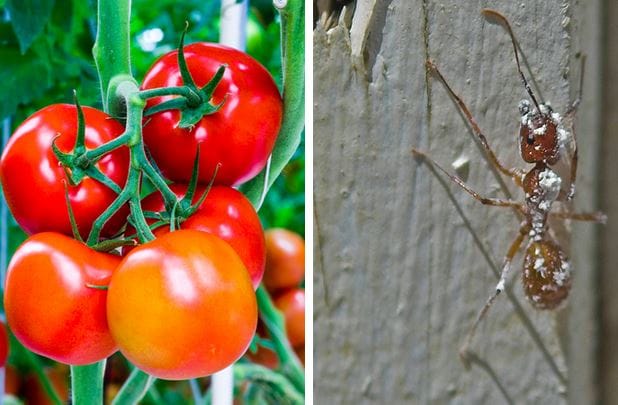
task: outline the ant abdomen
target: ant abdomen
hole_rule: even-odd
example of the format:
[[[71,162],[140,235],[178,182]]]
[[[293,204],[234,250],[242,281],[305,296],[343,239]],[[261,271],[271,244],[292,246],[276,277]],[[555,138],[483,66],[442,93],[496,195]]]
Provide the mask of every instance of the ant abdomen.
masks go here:
[[[523,283],[525,294],[533,306],[539,309],[554,309],[565,300],[568,295],[571,286],[570,267],[568,260],[566,256],[557,244],[549,240],[544,239],[539,241],[531,241],[528,246],[525,253],[524,262]]]

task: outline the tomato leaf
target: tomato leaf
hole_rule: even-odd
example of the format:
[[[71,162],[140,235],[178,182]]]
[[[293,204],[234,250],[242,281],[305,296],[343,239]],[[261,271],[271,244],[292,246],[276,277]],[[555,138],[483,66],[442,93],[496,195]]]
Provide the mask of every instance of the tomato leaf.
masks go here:
[[[12,26],[19,42],[21,53],[24,54],[33,42],[42,32],[45,27],[53,9],[54,0],[6,0],[6,8],[9,13]]]
[[[48,88],[51,84],[50,73],[48,65],[34,54],[29,52],[22,57],[17,49],[4,49],[0,48],[0,80],[3,84],[3,93],[0,99],[0,118],[3,118],[14,113],[18,105],[27,103],[41,96]]]

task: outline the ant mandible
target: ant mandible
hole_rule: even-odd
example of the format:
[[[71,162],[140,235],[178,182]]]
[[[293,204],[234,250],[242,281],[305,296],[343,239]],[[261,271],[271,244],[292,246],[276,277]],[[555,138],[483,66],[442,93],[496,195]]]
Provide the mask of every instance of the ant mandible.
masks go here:
[[[497,20],[507,31],[512,42],[518,72],[530,100],[522,100],[518,105],[521,119],[518,139],[520,154],[524,162],[535,165],[528,171],[506,168],[497,158],[464,102],[452,89],[433,61],[426,60],[427,70],[437,76],[460,109],[491,162],[499,172],[512,179],[526,193],[524,202],[503,199],[482,197],[455,175],[451,174],[430,157],[416,149],[412,150],[413,154],[427,160],[478,201],[486,205],[513,208],[523,219],[517,237],[511,244],[504,259],[499,280],[495,290],[479,313],[460,350],[460,356],[466,360],[469,345],[479,324],[499,294],[504,291],[506,279],[514,257],[527,239],[523,264],[523,284],[525,296],[536,309],[554,309],[567,298],[571,285],[571,274],[569,261],[560,246],[548,233],[548,217],[605,223],[606,217],[601,213],[550,212],[554,201],[569,201],[574,197],[578,155],[574,132],[567,130],[563,124],[563,116],[553,111],[548,102],[538,102],[522,71],[515,37],[510,24],[505,16],[495,10],[482,9],[483,16]],[[552,168],[570,148],[570,177],[567,187],[563,187],[563,180]],[[564,118],[572,119],[580,103],[583,78],[583,60],[579,95],[567,110]]]

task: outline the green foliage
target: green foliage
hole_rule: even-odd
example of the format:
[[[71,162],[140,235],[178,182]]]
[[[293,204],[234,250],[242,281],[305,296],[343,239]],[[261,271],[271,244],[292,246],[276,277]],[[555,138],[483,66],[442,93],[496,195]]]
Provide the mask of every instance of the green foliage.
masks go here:
[[[54,0],[8,0],[6,3],[6,8],[9,14],[12,25],[19,42],[21,53],[25,53],[34,41],[42,32],[50,16],[54,4]]]

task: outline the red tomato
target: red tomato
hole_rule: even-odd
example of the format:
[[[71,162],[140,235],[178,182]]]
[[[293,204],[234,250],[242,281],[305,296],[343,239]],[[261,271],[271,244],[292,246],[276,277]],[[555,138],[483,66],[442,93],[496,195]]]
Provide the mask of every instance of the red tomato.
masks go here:
[[[228,244],[214,235],[193,230],[181,230],[166,234],[129,252],[119,266],[109,285],[107,307],[110,330],[125,357],[142,370],[156,377],[173,380],[194,378],[209,375],[230,365],[242,355],[249,345],[256,329],[257,317],[257,303],[247,272],[240,258]]]
[[[255,176],[265,165],[279,131],[282,117],[282,100],[275,83],[266,69],[251,57],[240,51],[217,44],[195,43],[185,47],[184,52],[188,67],[197,86],[201,87],[207,84],[222,64],[227,65],[224,75],[213,95],[211,102],[217,104],[225,100],[223,107],[216,113],[205,116],[191,129],[183,129],[178,126],[181,113],[177,110],[167,110],[147,118],[143,130],[144,140],[158,166],[169,179],[180,182],[189,182],[197,149],[200,142],[200,180],[207,183],[212,177],[217,163],[222,164],[215,178],[216,184],[235,185],[245,182]],[[144,78],[142,89],[148,89],[183,85],[177,62],[177,51],[172,51],[156,61]],[[168,96],[150,99],[147,106],[151,107],[173,97]]]
[[[0,367],[4,367],[6,363],[8,357],[9,349],[9,339],[5,324],[0,321]]]
[[[266,248],[266,267],[263,280],[265,287],[272,293],[284,289],[297,287],[304,277],[304,272],[305,268],[304,261],[305,250],[304,241],[300,236],[290,231],[283,229],[270,229],[265,232]]]
[[[280,296],[276,298],[274,302],[276,307],[283,313],[285,320],[286,330],[289,341],[292,347],[302,346],[305,341],[305,290],[298,288],[287,291]]]
[[[27,233],[32,234],[45,231],[53,231],[72,236],[65,196],[64,182],[67,177],[51,148],[52,142],[57,136],[56,144],[62,152],[72,152],[77,132],[77,111],[75,105],[57,104],[47,107],[33,114],[20,125],[10,139],[0,159],[0,179],[8,205],[17,222]],[[118,194],[94,179],[86,178],[79,185],[69,188],[69,197],[81,235],[86,237],[94,221],[112,202]],[[106,114],[93,108],[83,107],[86,125],[86,147],[91,149],[113,139],[123,132],[123,126]],[[103,157],[96,165],[104,174],[121,187],[125,184],[129,162],[128,150],[123,147]],[[122,226],[128,211],[124,211],[124,216],[120,214],[113,217],[105,228],[107,235],[114,233]]]
[[[120,261],[119,257],[94,251],[82,243],[61,234],[48,232],[32,236],[18,248],[8,267],[4,300],[7,321],[15,337],[26,347],[32,351],[60,362],[73,365],[84,365],[104,359],[117,350],[108,328],[106,316],[106,291],[87,286],[107,286],[113,272]]]
[[[254,289],[258,286],[263,276],[265,263],[265,244],[263,230],[258,216],[252,205],[243,194],[233,188],[222,186],[213,186],[196,212],[180,225],[182,229],[193,229],[214,234],[229,243],[242,260],[250,276]],[[145,198],[141,203],[144,210],[159,212],[164,210],[164,203],[161,194],[157,192]],[[187,185],[176,184],[170,187],[178,197],[183,197],[186,193]],[[155,235],[159,236],[170,231],[168,227],[161,227],[155,230]],[[199,187],[192,202],[196,203],[205,189]],[[127,235],[135,232],[133,228],[127,229]]]
[[[254,363],[259,364],[263,366],[273,370],[279,367],[279,360],[276,353],[272,350],[263,346],[259,346],[256,352],[254,353],[247,352],[246,357]]]
[[[305,349],[304,344],[303,346],[299,346],[293,349],[301,362],[304,367],[305,363]]]

